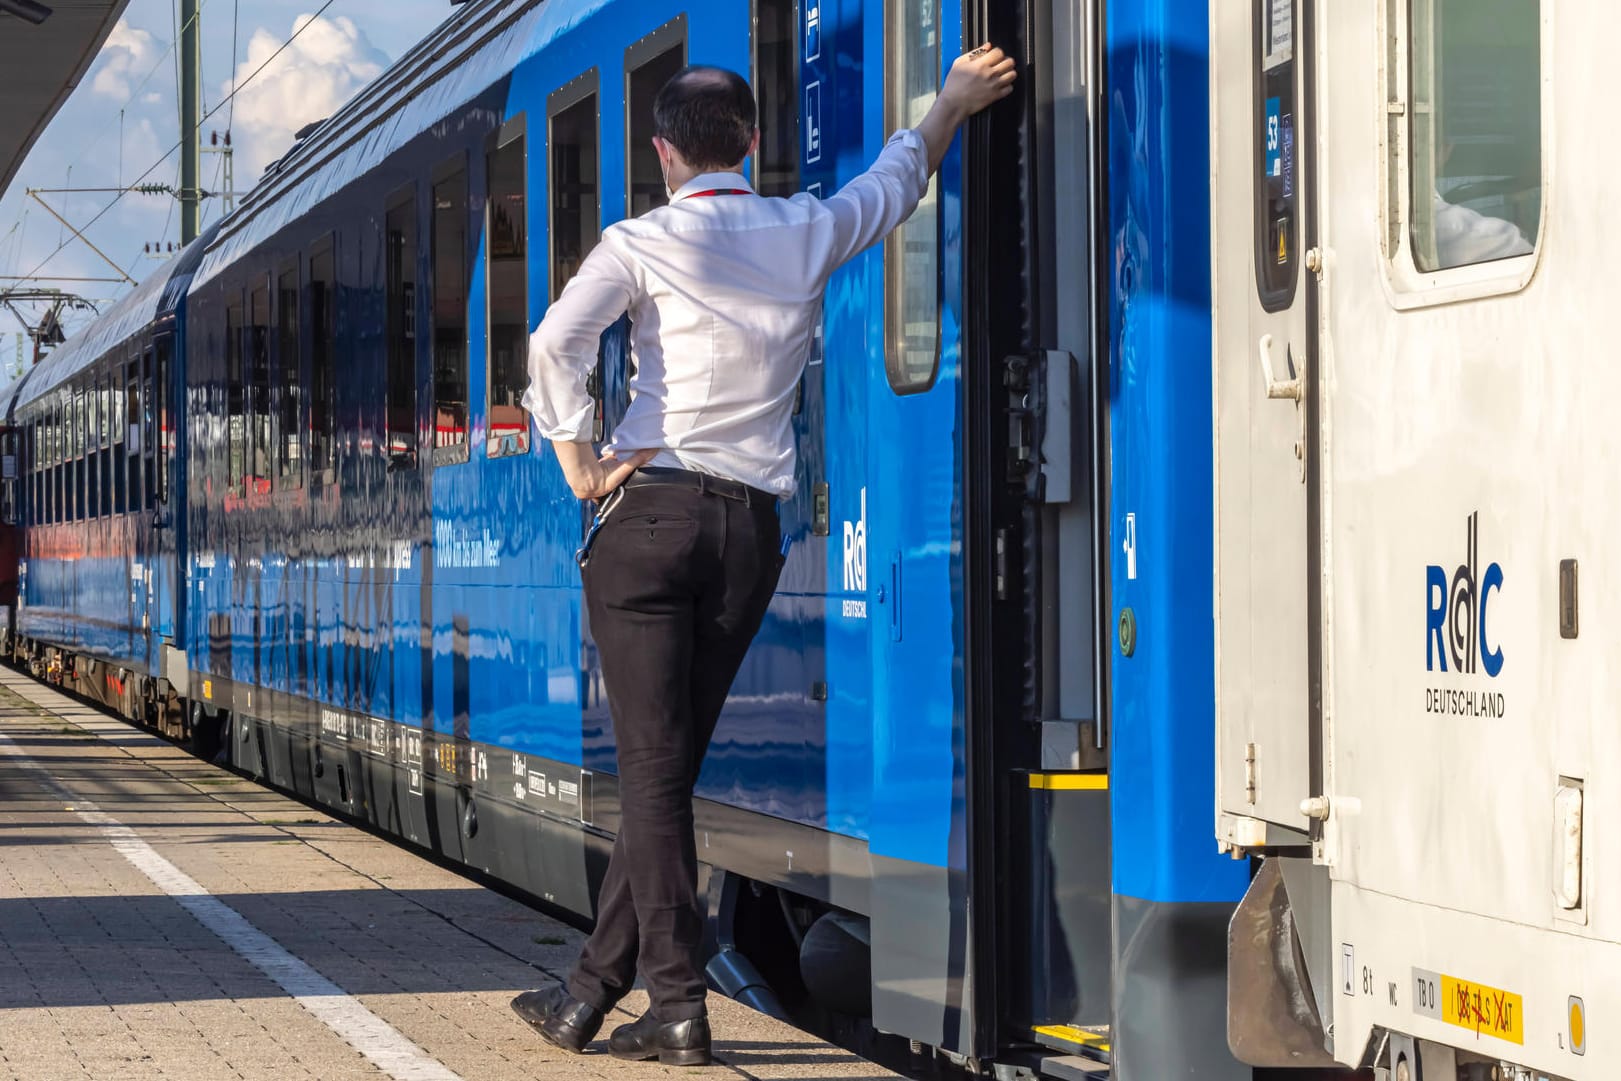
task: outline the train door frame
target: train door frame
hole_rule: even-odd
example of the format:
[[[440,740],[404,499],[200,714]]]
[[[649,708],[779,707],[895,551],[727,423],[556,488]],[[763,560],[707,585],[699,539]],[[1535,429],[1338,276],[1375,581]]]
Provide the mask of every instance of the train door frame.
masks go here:
[[[1109,814],[1103,636],[1104,370],[1099,349],[1099,235],[1101,132],[1091,101],[1098,95],[1101,3],[1090,0],[1032,0],[1011,4],[969,4],[965,42],[995,41],[1016,56],[1022,75],[1012,106],[996,108],[971,121],[964,135],[967,295],[984,301],[965,310],[964,427],[968,433],[970,478],[965,522],[971,867],[982,920],[976,925],[975,960],[988,992],[978,1020],[986,1047],[1038,1043],[1069,1053],[1097,1051],[1097,1033],[1110,1023]]]
[[[941,255],[942,348],[960,333],[954,358],[941,357],[931,380],[901,389],[873,376],[869,458],[888,454],[886,417],[912,417],[904,428],[926,453],[956,453],[954,608],[962,663],[957,788],[945,863],[936,882],[919,859],[887,860],[878,806],[887,777],[875,761],[872,935],[888,947],[874,953],[874,1023],[913,1035],[927,1032],[946,1051],[978,1059],[1037,1041],[1045,1028],[1073,1033],[1076,1019],[1107,1026],[1110,1014],[1108,791],[1102,739],[1098,453],[1083,438],[1099,436],[1094,304],[1096,133],[1085,109],[1053,124],[1049,2],[998,4],[976,0],[961,7],[960,42],[998,41],[1034,76],[1021,83],[1015,100],[969,122],[959,154],[948,155],[939,179],[943,203],[960,192],[961,219],[942,204],[941,230],[961,228],[959,265]],[[912,562],[917,532],[885,518],[894,511],[874,501],[866,521],[867,588],[873,600],[874,707],[878,718],[940,706],[886,701],[883,686],[907,655],[892,648],[935,620],[922,605],[939,603]],[[1058,130],[1067,126],[1086,148],[1064,174],[1087,189],[1075,206],[1056,207]],[[897,405],[954,394],[953,434],[940,438]],[[1045,967],[1050,950],[1059,950],[1065,978],[1081,982],[1061,1006],[1045,999],[1030,964]],[[1060,646],[1083,641],[1091,679],[1063,705]],[[898,1003],[885,985],[897,975],[940,982],[941,996]],[[1059,283],[1057,222],[1079,234],[1080,253]],[[1066,286],[1080,294],[1080,319],[1058,319]],[[1092,88],[1096,66],[1089,54],[1069,76]],[[1081,35],[1095,41],[1097,7],[1085,2]],[[885,918],[885,907],[904,901],[907,925]],[[1085,892],[1081,905],[1060,912],[1059,896]],[[929,914],[938,903],[953,912],[948,928]],[[1079,610],[1061,623],[1052,609],[1069,604]],[[944,46],[939,57],[942,72],[956,53]],[[920,926],[929,928],[930,948],[921,948]]]

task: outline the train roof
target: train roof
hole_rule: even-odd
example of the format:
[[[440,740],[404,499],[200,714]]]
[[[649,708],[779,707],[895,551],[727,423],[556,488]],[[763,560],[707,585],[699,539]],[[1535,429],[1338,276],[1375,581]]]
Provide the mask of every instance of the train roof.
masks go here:
[[[166,313],[173,311],[203,256],[204,249],[219,226],[209,227],[198,239],[158,269],[79,332],[14,381],[0,389],[0,409],[9,420],[15,407],[49,392],[98,360],[110,349],[132,337]]]
[[[391,153],[511,73],[516,66],[606,5],[610,0],[477,0],[467,3],[275,163],[227,221],[205,255],[195,283],[202,284],[287,225],[386,159]]]

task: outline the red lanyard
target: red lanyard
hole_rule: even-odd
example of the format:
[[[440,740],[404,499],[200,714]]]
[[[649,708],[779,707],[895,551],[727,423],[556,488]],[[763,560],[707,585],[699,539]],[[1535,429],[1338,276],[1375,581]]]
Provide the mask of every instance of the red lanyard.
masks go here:
[[[728,189],[711,189],[692,193],[684,198],[707,197],[729,195],[751,195],[755,193],[747,189],[743,189],[727,188]]]

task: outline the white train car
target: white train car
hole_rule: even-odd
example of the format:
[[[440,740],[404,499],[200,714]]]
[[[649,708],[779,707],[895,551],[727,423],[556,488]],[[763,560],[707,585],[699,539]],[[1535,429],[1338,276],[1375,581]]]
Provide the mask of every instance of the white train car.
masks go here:
[[[1607,120],[1621,76],[1611,45],[1621,9],[1589,0],[1255,0],[1211,5],[1218,750],[1217,840],[1236,856],[1257,858],[1257,876],[1233,923],[1229,954],[1230,1043],[1241,1060],[1262,1066],[1353,1065],[1399,1081],[1621,1079],[1621,728],[1613,712],[1621,698],[1621,502],[1615,494],[1621,467],[1621,367],[1613,363],[1609,240],[1621,241],[1621,146]]]

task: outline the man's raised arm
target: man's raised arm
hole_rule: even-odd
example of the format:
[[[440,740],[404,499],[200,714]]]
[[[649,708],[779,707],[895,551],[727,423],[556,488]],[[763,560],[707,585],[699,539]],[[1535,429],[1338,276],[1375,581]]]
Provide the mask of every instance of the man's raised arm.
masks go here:
[[[877,242],[908,218],[926,193],[930,176],[938,169],[959,127],[970,117],[1009,94],[1016,76],[1014,61],[996,47],[987,44],[957,58],[931,108],[916,128],[899,130],[890,139],[872,166],[825,201],[837,225],[832,265],[837,266]]]

